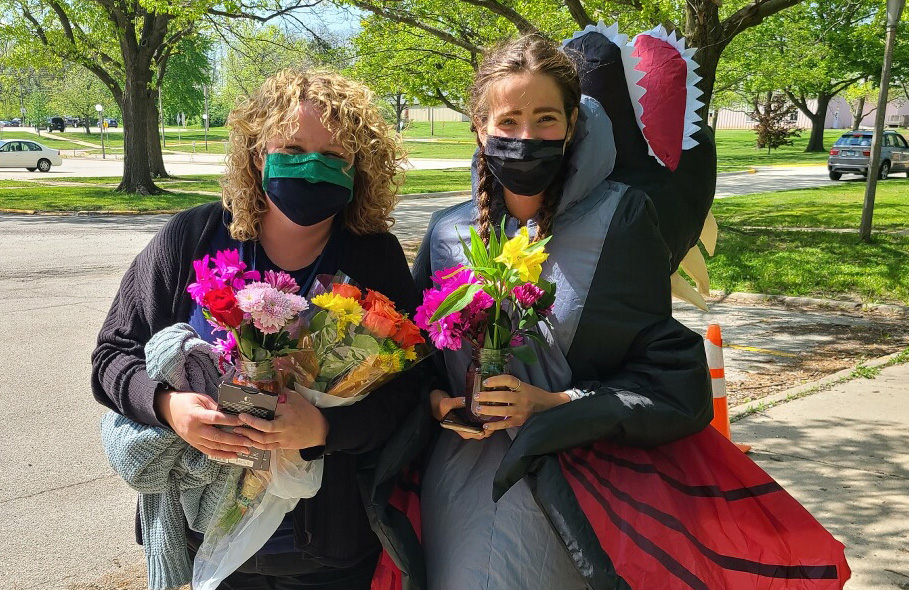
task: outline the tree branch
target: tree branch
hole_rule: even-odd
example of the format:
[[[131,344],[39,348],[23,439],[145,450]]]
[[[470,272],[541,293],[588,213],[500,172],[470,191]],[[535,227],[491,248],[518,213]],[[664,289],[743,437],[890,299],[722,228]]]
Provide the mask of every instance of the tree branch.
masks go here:
[[[454,104],[444,95],[438,87],[435,87],[434,90],[435,96],[444,104],[449,108],[458,112],[464,115],[469,115],[464,108]]]
[[[722,28],[722,37],[727,43],[739,33],[762,22],[766,18],[787,8],[803,2],[801,0],[756,0],[735,12],[720,23]]]
[[[298,9],[305,8],[312,8],[322,3],[323,0],[313,0],[312,3],[306,4],[299,0],[294,4],[283,9],[268,13],[266,17],[252,12],[246,12],[242,10],[235,12],[224,11],[211,8],[206,11],[211,15],[230,18],[240,18],[254,21],[264,23],[276,18],[287,15]],[[242,7],[251,9],[251,7]]]
[[[402,24],[406,24],[427,32],[444,41],[462,48],[472,53],[481,54],[483,49],[473,44],[458,38],[448,33],[425,24],[412,17],[390,11],[383,7],[371,3],[364,0],[352,0],[353,4],[357,7],[382,17]]]
[[[581,3],[581,0],[564,0],[564,3],[575,22],[583,29],[587,26],[596,24],[586,11]]]
[[[531,23],[513,9],[495,0],[461,0],[462,2],[484,8],[495,14],[504,17],[512,23],[522,35],[533,34],[541,34],[539,30]]]

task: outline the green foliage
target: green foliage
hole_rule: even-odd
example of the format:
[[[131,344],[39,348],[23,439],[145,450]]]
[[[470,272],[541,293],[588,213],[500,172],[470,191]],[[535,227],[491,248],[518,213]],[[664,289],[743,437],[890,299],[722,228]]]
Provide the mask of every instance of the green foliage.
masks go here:
[[[188,117],[193,117],[201,120],[201,116],[204,111],[205,87],[211,88],[213,65],[210,58],[214,44],[210,36],[199,34],[195,34],[179,40],[169,57],[160,90],[166,122],[171,125],[176,124],[178,114],[183,113]],[[210,112],[210,125],[219,126],[224,124],[224,117],[216,117]]]

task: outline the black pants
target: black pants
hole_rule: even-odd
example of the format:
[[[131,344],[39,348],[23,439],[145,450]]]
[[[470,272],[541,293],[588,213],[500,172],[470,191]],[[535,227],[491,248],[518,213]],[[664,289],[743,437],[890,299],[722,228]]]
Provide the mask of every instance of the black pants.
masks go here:
[[[376,553],[349,568],[337,569],[333,568],[296,575],[271,575],[259,573],[251,573],[237,572],[227,577],[219,586],[219,590],[369,590],[378,560],[380,554]]]

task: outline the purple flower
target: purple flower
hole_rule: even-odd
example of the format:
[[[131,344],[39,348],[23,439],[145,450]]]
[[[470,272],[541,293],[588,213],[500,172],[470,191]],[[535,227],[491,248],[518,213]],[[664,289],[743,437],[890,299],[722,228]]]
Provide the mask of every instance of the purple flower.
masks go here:
[[[512,337],[509,346],[512,347],[516,347],[524,345],[525,341],[524,337],[519,333],[515,333]]]
[[[264,273],[264,282],[278,290],[287,293],[297,293],[300,289],[299,285],[296,282],[290,275],[282,271],[277,272],[269,270]]]
[[[213,346],[214,351],[219,354],[219,368],[223,374],[224,371],[224,363],[232,364],[237,346],[237,343],[233,331],[228,331],[224,339],[216,339]]]
[[[542,289],[531,283],[525,283],[515,287],[512,292],[513,295],[517,304],[526,309],[530,309],[545,293]]]

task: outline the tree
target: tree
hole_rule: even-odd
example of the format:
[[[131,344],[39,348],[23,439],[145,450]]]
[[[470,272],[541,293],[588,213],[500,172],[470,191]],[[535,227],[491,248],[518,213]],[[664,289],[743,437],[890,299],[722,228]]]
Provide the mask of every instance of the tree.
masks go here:
[[[290,67],[329,67],[340,70],[348,66],[350,61],[349,53],[344,40],[324,31],[296,31],[275,25],[239,21],[218,28],[221,40],[218,46],[218,79],[211,107],[224,120],[238,98],[247,96],[262,84],[267,77],[282,69]]]
[[[671,4],[657,0],[633,0],[626,2],[606,3],[599,0],[562,0],[558,2],[520,2],[512,0],[334,0],[339,3],[370,12],[377,18],[364,20],[364,34],[388,37],[389,33],[371,30],[381,26],[382,21],[393,23],[400,42],[401,53],[395,55],[396,65],[406,61],[417,87],[428,95],[434,86],[434,55],[475,67],[483,48],[507,35],[537,32],[555,39],[563,38],[597,20],[618,21],[629,32],[662,24],[668,29],[686,37],[689,45],[697,48],[695,59],[700,65],[698,73],[702,78],[698,85],[704,94],[701,114],[705,119],[713,91],[718,63],[723,50],[737,35],[774,14],[796,4],[802,0],[737,0],[728,4],[713,0],[690,0],[684,3]],[[440,80],[436,100],[456,106],[463,103],[465,80],[456,81]]]
[[[161,0],[0,0],[0,9],[15,12],[17,16],[13,24],[0,27],[0,34],[10,34],[58,57],[80,65],[94,74],[107,86],[121,110],[124,121],[124,174],[117,191],[152,195],[163,191],[153,183],[153,176],[166,176],[158,134],[157,90],[165,76],[169,58],[181,40],[197,32],[205,18],[245,18],[262,21],[318,4],[321,0],[308,4],[303,0],[256,0],[224,6],[211,0],[196,0],[174,4]]]
[[[90,124],[99,116],[94,106],[100,102],[106,102],[103,97],[110,97],[109,92],[96,76],[79,66],[68,65],[63,68],[62,75],[57,79],[52,89],[50,101],[58,115],[77,116],[82,122],[86,133],[90,135]]]
[[[756,123],[754,130],[757,136],[756,147],[761,148],[766,148],[768,153],[772,150],[784,145],[793,145],[792,137],[800,136],[800,130],[793,125],[792,118],[797,112],[797,108],[792,104],[787,102],[782,95],[767,92],[763,101],[755,100],[750,116]]]

